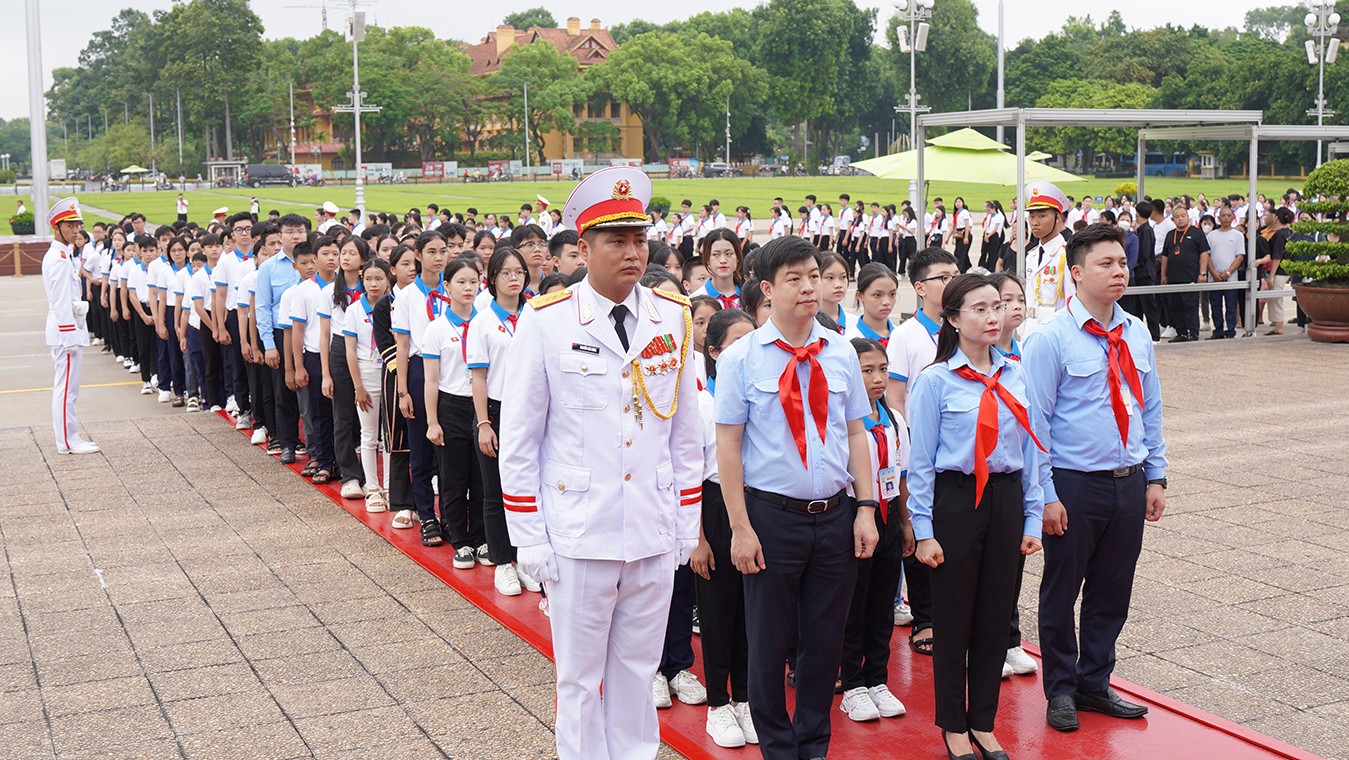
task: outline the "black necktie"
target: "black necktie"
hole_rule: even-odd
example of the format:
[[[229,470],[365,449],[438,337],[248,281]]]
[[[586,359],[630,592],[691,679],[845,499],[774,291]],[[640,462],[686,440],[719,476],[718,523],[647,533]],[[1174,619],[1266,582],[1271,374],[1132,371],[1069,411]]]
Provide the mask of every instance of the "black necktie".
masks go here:
[[[630,310],[624,305],[620,304],[615,306],[611,311],[611,315],[614,320],[616,333],[625,351],[629,350],[629,340],[626,329],[625,320]]]

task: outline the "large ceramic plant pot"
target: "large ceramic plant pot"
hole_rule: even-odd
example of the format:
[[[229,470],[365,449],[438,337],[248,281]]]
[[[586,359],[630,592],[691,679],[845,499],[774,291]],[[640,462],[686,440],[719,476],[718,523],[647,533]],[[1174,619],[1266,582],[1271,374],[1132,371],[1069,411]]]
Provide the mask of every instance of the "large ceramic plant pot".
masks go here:
[[[1324,342],[1349,342],[1349,288],[1321,287],[1309,284],[1293,284],[1298,304],[1311,319],[1311,323],[1308,327],[1308,335],[1313,341]]]

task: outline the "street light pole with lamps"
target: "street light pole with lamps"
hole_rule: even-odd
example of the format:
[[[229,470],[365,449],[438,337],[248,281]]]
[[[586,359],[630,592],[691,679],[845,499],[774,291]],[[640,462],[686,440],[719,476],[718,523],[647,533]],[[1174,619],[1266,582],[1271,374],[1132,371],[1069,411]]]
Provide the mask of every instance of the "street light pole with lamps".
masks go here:
[[[360,90],[359,79],[358,46],[365,36],[365,13],[355,10],[358,0],[351,0],[352,11],[349,20],[349,35],[353,48],[353,85],[350,104],[333,108],[333,112],[351,112],[354,116],[355,168],[355,205],[363,216],[365,212],[364,179],[362,173],[361,114],[379,112],[382,108],[375,106],[367,106],[363,104],[366,94]]]
[[[1335,10],[1334,0],[1312,0],[1311,10],[1304,19],[1308,32],[1314,39],[1307,40],[1305,44],[1309,63],[1313,65],[1319,65],[1318,86],[1318,96],[1315,108],[1308,109],[1307,114],[1317,116],[1317,126],[1323,125],[1324,116],[1335,116],[1335,111],[1326,108],[1324,89],[1325,66],[1336,61],[1340,40],[1334,36],[1341,18]],[[1322,160],[1322,141],[1318,139],[1316,160],[1318,167]]]
[[[908,111],[910,118],[910,149],[921,149],[921,146],[914,144],[916,135],[916,117],[918,113],[925,113],[931,110],[928,106],[919,106],[919,97],[916,90],[916,53],[925,51],[930,27],[926,20],[932,17],[935,0],[897,0],[894,5],[899,21],[908,23],[907,28],[901,25],[897,30],[897,41],[900,51],[910,53],[910,67],[909,88],[907,104],[894,107],[896,112]],[[910,180],[909,195],[911,203],[917,202],[917,179]],[[920,215],[924,210],[915,209]]]

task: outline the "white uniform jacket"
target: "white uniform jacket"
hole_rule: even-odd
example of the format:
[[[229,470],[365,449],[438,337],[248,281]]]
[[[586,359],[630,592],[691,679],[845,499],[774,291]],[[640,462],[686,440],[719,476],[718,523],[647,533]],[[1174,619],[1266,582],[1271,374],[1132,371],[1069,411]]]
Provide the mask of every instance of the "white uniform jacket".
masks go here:
[[[91,345],[86,320],[88,305],[82,298],[82,284],[79,273],[79,258],[74,254],[73,247],[54,240],[43,259],[42,270],[44,285],[49,306],[45,329],[46,345],[53,347],[70,347]]]
[[[507,355],[500,435],[500,469],[505,510],[512,544],[530,546],[550,542],[557,555],[570,558],[632,561],[676,550],[678,540],[697,540],[700,526],[703,434],[695,372],[688,365],[693,355],[687,299],[637,287],[636,329],[624,352],[608,313],[600,313],[587,280],[569,289],[534,299],[523,312]]]

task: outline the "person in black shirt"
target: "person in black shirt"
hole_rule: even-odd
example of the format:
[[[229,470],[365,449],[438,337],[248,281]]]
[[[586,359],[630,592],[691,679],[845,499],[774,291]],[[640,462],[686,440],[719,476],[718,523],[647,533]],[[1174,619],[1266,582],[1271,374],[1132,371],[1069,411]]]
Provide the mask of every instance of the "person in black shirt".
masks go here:
[[[1172,219],[1176,229],[1166,233],[1162,248],[1161,277],[1162,284],[1190,284],[1207,280],[1209,246],[1206,238],[1200,230],[1191,225],[1187,210],[1180,203],[1173,210]],[[1199,315],[1198,311],[1200,294],[1196,292],[1185,292],[1171,295],[1171,317],[1178,333],[1171,343],[1197,341],[1199,329]]]

